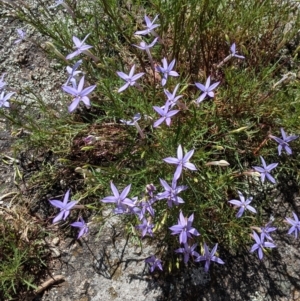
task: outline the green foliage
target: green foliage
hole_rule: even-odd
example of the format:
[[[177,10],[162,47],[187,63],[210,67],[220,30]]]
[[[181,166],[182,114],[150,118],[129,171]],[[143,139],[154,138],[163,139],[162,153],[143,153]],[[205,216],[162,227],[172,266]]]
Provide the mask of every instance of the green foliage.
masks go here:
[[[160,177],[170,183],[174,172],[174,168],[161,160],[169,156],[174,157],[179,144],[183,145],[185,151],[196,149],[192,161],[198,168],[197,172],[184,171],[179,184],[188,184],[189,188],[181,194],[186,204],[175,208],[167,208],[164,200],[156,203],[156,218],[158,237],[165,237],[173,249],[178,247],[177,241],[170,235],[168,227],[176,223],[181,208],[186,217],[195,212],[194,227],[201,232],[200,242],[217,242],[234,251],[249,242],[250,226],[263,224],[269,220],[264,207],[271,206],[270,195],[260,200],[258,190],[268,191],[268,185],[261,185],[259,180],[251,175],[252,165],[260,165],[258,155],[263,156],[268,163],[281,161],[273,175],[292,171],[297,177],[297,155],[277,157],[276,142],[269,139],[269,133],[279,137],[281,126],[288,133],[299,133],[299,80],[292,77],[279,83],[284,74],[298,72],[297,33],[299,22],[296,4],[285,1],[260,1],[178,0],[128,1],[96,0],[91,3],[83,1],[73,5],[69,3],[72,14],[60,7],[52,10],[41,4],[38,9],[39,15],[31,8],[10,4],[16,11],[16,16],[32,26],[51,40],[46,44],[48,53],[66,65],[64,56],[72,51],[72,36],[84,37],[90,33],[86,43],[93,45],[90,56],[83,56],[87,80],[92,84],[97,84],[97,90],[92,98],[92,110],[81,109],[77,114],[66,116],[66,105],[63,113],[55,114],[51,106],[37,100],[37,107],[43,110],[43,119],[29,123],[31,134],[19,140],[20,148],[29,143],[35,152],[36,148],[54,151],[59,164],[45,165],[43,170],[34,176],[34,180],[45,184],[41,187],[48,190],[63,179],[68,186],[77,190],[80,199],[88,206],[88,196],[100,198],[111,194],[108,182],[112,181],[120,188],[132,183],[132,196],[141,195],[147,184],[152,183],[158,187]],[[158,118],[151,106],[165,104],[165,98],[158,74],[152,72],[146,55],[132,45],[140,43],[140,38],[134,35],[134,31],[141,28],[144,13],[152,18],[158,13],[160,26],[157,30],[162,42],[153,48],[152,53],[155,62],[159,65],[162,58],[176,59],[176,68],[181,77],[168,79],[167,89],[171,90],[180,82],[181,105],[179,114],[174,117],[170,129],[164,125],[153,130],[153,121]],[[127,73],[133,64],[137,64],[137,71],[146,73],[142,80],[143,92],[131,87],[122,93],[116,93],[123,81],[115,74],[119,69]],[[254,198],[253,206],[259,211],[257,215],[247,213],[240,219],[235,218],[236,211],[228,204],[228,199],[237,198],[237,189]],[[193,82],[204,82],[208,76],[221,82],[213,99],[206,98],[198,107],[194,101],[200,95]],[[131,119],[136,112],[148,117],[141,120],[139,124],[147,138],[142,140],[134,129],[120,124],[119,119]],[[233,59],[220,64],[229,53],[230,46],[235,41],[240,54],[245,55],[245,60]],[[25,126],[18,118],[31,118],[26,114],[12,116],[12,111],[5,114],[14,126]],[[89,147],[82,140],[89,135],[97,136],[97,141]],[[212,165],[208,162],[225,160],[231,164],[227,167]],[[300,150],[299,139],[291,144],[295,154]],[[144,38],[149,43],[152,38]]]
[[[38,278],[42,276],[45,265],[43,258],[45,254],[43,239],[45,234],[41,227],[25,212],[27,210],[14,208],[15,209],[1,209],[0,216],[0,247],[1,251],[0,256],[0,300],[10,300],[17,296],[21,298],[21,292],[27,291],[36,288],[34,284]]]

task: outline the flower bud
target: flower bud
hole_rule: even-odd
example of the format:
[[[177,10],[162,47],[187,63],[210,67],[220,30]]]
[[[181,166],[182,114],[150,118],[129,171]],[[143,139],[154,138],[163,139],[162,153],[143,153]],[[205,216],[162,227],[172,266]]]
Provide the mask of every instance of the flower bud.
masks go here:
[[[207,166],[213,165],[225,167],[230,165],[227,161],[223,160],[219,160],[221,161],[212,161],[205,164]]]
[[[95,136],[94,135],[90,135],[85,138],[83,140],[86,145],[93,145],[96,141],[97,140]]]

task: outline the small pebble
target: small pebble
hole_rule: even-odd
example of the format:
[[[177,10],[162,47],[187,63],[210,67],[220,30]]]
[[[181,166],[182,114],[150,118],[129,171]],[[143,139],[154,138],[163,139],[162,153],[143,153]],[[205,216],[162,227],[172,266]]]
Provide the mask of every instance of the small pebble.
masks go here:
[[[57,237],[55,237],[52,241],[52,245],[57,246],[59,243],[60,239]]]
[[[51,249],[51,254],[53,258],[61,257],[59,256],[61,255],[59,250],[58,249],[58,248],[53,247],[49,249]]]

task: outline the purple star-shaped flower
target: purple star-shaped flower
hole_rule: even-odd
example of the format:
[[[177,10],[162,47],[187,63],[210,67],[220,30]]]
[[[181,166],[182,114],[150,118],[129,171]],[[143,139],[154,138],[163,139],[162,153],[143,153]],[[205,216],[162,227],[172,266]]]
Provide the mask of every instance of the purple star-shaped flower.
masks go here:
[[[128,193],[130,192],[131,184],[124,188],[124,189],[121,194],[119,192],[115,185],[112,182],[110,183],[111,189],[114,195],[112,196],[108,196],[102,199],[101,201],[105,203],[115,203],[116,205],[116,207],[114,211],[117,214],[121,214],[127,212],[127,207],[125,206],[134,207],[134,204],[131,199],[127,198]]]
[[[152,48],[156,43],[158,39],[159,38],[155,38],[150,44],[148,44],[145,42],[144,41],[140,42],[140,45],[134,45],[136,44],[132,45],[142,50],[144,50],[148,53],[150,48]]]
[[[276,227],[272,227],[271,225],[272,221],[268,222],[265,226],[260,228],[261,232],[261,235],[262,239],[266,239],[265,238],[269,240],[269,241],[273,241],[273,240],[269,233],[270,233],[277,230],[277,228]]]
[[[120,119],[120,122],[126,125],[134,126],[137,122],[138,121],[141,119],[141,115],[140,113],[136,113],[133,117],[133,119],[131,120],[126,120]]]
[[[26,32],[21,29],[17,29],[17,33],[19,37],[19,39],[18,39],[13,43],[16,44],[22,42],[24,39],[25,41],[26,33]]]
[[[135,65],[133,65],[130,71],[129,75],[126,74],[122,72],[118,71],[117,72],[118,76],[122,78],[122,79],[126,81],[126,84],[121,87],[118,91],[119,92],[121,92],[128,88],[130,86],[132,86],[136,85],[136,81],[144,75],[144,73],[139,73],[135,75],[134,74],[135,69]]]
[[[180,203],[184,203],[184,200],[180,197],[177,195],[181,192],[187,189],[189,187],[185,185],[179,186],[177,186],[177,180],[176,180],[173,178],[171,187],[165,180],[161,179],[160,180],[161,185],[164,187],[165,191],[161,193],[160,192],[157,196],[158,200],[167,199],[168,206],[171,208],[174,205],[179,205]]]
[[[296,239],[298,238],[298,234],[300,231],[300,222],[297,215],[293,212],[292,212],[294,217],[294,221],[292,218],[286,218],[286,222],[290,224],[291,225],[293,226],[289,229],[288,234],[292,234],[294,232],[295,237]]]
[[[132,197],[133,203],[133,205],[127,205],[126,211],[124,211],[124,214],[133,214],[138,216],[139,218],[141,215],[141,209],[134,201],[135,198],[138,198],[136,197],[134,197],[133,199]],[[143,216],[142,218],[139,219],[142,220]]]
[[[134,198],[130,199],[132,202],[132,204],[128,206],[128,204],[126,210],[125,209],[124,213],[134,214],[140,216],[141,216],[141,208],[139,207],[140,205],[138,199],[138,197],[132,197]],[[143,216],[139,219],[142,220]]]
[[[168,157],[162,160],[166,162],[167,163],[172,164],[176,164],[177,166],[174,176],[174,180],[178,180],[182,172],[183,167],[184,167],[191,170],[197,170],[197,169],[194,164],[188,162],[191,157],[193,156],[194,152],[194,150],[189,151],[184,157],[182,147],[183,146],[179,145],[177,151],[177,158],[169,157]]]
[[[182,253],[184,256],[184,262],[186,265],[189,260],[189,258],[193,256],[198,258],[201,255],[198,252],[194,251],[197,246],[197,244],[194,244],[191,246],[186,243],[185,243],[183,248],[180,248],[174,251],[177,253]]]
[[[210,76],[209,76],[205,84],[205,87],[203,84],[199,83],[195,83],[196,87],[202,91],[204,93],[200,95],[200,96],[196,101],[198,104],[204,100],[207,95],[212,98],[214,97],[214,93],[213,90],[218,86],[220,82],[217,82],[211,85],[210,84]]]
[[[66,219],[70,213],[70,210],[75,206],[77,202],[75,201],[70,201],[69,203],[69,198],[70,190],[68,190],[65,195],[64,198],[63,202],[62,202],[58,200],[49,200],[50,203],[55,207],[59,208],[60,210],[59,214],[53,219],[53,223],[55,223],[63,219],[63,220],[67,220]]]
[[[153,60],[152,56],[150,52],[150,48],[152,48],[156,43],[158,39],[158,37],[157,37],[149,44],[145,43],[147,42],[142,41],[139,46],[137,45],[132,45],[142,50],[145,50],[148,56],[149,60],[150,61],[152,70],[155,71],[154,61]]]
[[[254,230],[252,236],[256,242],[252,247],[250,251],[251,253],[257,250],[258,250],[258,256],[261,261],[263,257],[263,252],[264,248],[274,248],[276,247],[272,242],[264,241],[264,237],[261,233],[260,237]]]
[[[72,68],[69,66],[66,67],[67,72],[69,75],[69,76],[66,83],[63,85],[68,85],[69,82],[75,81],[76,84],[75,76],[79,74],[79,73],[83,73],[80,71],[76,71],[81,64],[82,64],[82,60],[80,60],[76,62]]]
[[[179,233],[179,241],[184,244],[187,243],[187,239],[188,237],[190,238],[193,236],[191,235],[199,236],[200,234],[196,229],[192,227],[192,223],[194,219],[194,214],[192,214],[189,218],[185,218],[183,215],[182,211],[180,211],[178,222],[178,224],[173,226],[169,228],[172,232],[171,234],[174,235],[178,235]]]
[[[265,180],[265,177],[271,182],[275,184],[276,182],[274,178],[270,175],[271,170],[277,167],[278,163],[273,163],[267,166],[265,161],[261,155],[260,158],[263,165],[263,167],[253,166],[254,170],[260,173],[261,177],[261,180],[263,184]]]
[[[142,238],[147,234],[149,234],[152,238],[153,234],[152,230],[154,227],[154,225],[150,223],[151,222],[146,220],[148,219],[143,218],[142,223],[135,227],[142,231]]]
[[[0,95],[0,108],[3,107],[3,106],[8,108],[9,106],[10,108],[10,103],[8,101],[13,94],[15,94],[15,92],[12,92],[6,94],[6,96],[4,91],[2,91]]]
[[[204,245],[204,254],[199,256],[199,257],[195,259],[196,262],[205,261],[205,272],[208,272],[210,265],[211,261],[217,262],[219,264],[225,264],[224,261],[214,255],[215,254],[217,250],[218,244],[215,245],[211,252],[210,253],[208,247],[205,242]]]
[[[139,35],[146,35],[150,33],[154,36],[158,36],[157,35],[154,30],[156,28],[161,25],[157,24],[154,24],[159,15],[156,15],[152,22],[150,21],[149,17],[145,15],[144,17],[146,25],[146,29],[140,31],[136,31],[134,34]]]
[[[292,154],[292,151],[288,143],[298,138],[299,137],[295,135],[289,136],[287,136],[283,128],[281,128],[282,139],[272,135],[268,136],[273,139],[279,144],[278,147],[278,154],[281,155],[281,152],[283,148],[287,153],[287,154],[290,155]]]
[[[47,8],[53,8],[58,6],[64,4],[65,0],[55,0],[55,4],[52,5]]]
[[[121,119],[120,122],[126,125],[133,126],[135,126],[141,137],[143,140],[145,137],[145,135],[143,131],[139,125],[138,122],[141,118],[141,114],[140,113],[136,113],[133,117],[133,119],[131,120],[125,120]]]
[[[60,5],[64,4],[64,0],[55,0],[55,4],[52,5],[48,7],[49,9],[54,8]]]
[[[85,107],[90,107],[90,99],[86,96],[89,94],[96,88],[96,85],[91,86],[84,89],[83,90],[84,82],[84,76],[83,76],[80,81],[77,88],[75,87],[66,86],[62,86],[62,88],[65,92],[75,96],[72,103],[68,108],[68,109],[70,113],[74,111],[76,109],[80,102],[81,101],[87,106]]]
[[[155,202],[157,201],[157,197],[154,194],[155,190],[156,192],[156,187],[152,184],[147,184],[146,187],[146,193],[149,195],[144,195],[143,199],[140,202],[136,197],[136,201],[134,202],[134,206],[135,214],[137,214],[139,219],[140,220],[144,219],[147,212],[153,217],[155,216],[155,211],[153,207],[152,207]]]
[[[147,212],[153,217],[155,216],[155,211],[153,207],[151,206],[155,203],[156,199],[155,197],[153,198],[149,198],[151,199],[146,198],[142,201],[140,202],[141,212],[139,214],[139,219],[142,220]]]
[[[145,262],[149,264],[150,266],[150,272],[152,272],[157,268],[161,270],[161,271],[163,270],[162,265],[162,261],[154,256],[153,254],[152,256],[146,259]]]
[[[236,215],[237,218],[240,218],[243,214],[246,209],[254,213],[256,213],[256,211],[253,207],[249,205],[252,201],[253,198],[251,197],[245,200],[245,198],[241,192],[239,190],[238,193],[241,201],[233,199],[228,202],[236,206],[237,207],[241,207]]]
[[[69,225],[73,226],[71,227],[76,227],[80,229],[77,239],[78,239],[85,234],[87,234],[89,230],[87,225],[84,220],[80,216],[80,221],[75,222]]]
[[[237,57],[235,58],[245,59],[245,57],[240,55],[237,55],[236,49],[236,45],[237,44],[233,43],[230,48],[231,53],[231,57]]]
[[[174,89],[173,93],[170,93],[168,90],[164,89],[164,93],[165,93],[167,97],[167,101],[171,104],[170,105],[171,108],[176,105],[177,101],[182,97],[184,96],[180,95],[176,96],[177,91],[179,87],[179,85],[178,83]]]
[[[163,66],[157,66],[156,69],[157,71],[163,73],[162,80],[162,86],[164,86],[166,84],[168,76],[171,76],[176,77],[180,75],[175,71],[171,70],[174,68],[175,64],[175,59],[168,65],[166,58],[163,58],[162,60]]]
[[[85,44],[86,39],[87,39],[90,34],[88,34],[81,42],[77,37],[73,36],[73,38],[72,38],[75,45],[75,47],[74,47],[76,50],[68,55],[67,54],[66,59],[71,59],[87,50],[93,47],[93,46]]]
[[[168,127],[171,123],[171,117],[178,113],[180,111],[178,110],[173,110],[169,111],[170,102],[169,104],[168,100],[163,108],[157,106],[153,106],[153,109],[162,117],[158,119],[158,120],[154,122],[153,127],[158,127],[161,123],[165,121]]]

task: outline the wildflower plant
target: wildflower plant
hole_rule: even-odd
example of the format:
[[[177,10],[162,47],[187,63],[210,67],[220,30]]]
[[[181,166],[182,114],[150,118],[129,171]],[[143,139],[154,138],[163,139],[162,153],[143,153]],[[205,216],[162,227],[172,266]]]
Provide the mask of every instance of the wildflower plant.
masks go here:
[[[197,169],[194,164],[190,163],[189,161],[192,156],[193,156],[194,152],[194,150],[188,151],[184,156],[183,154],[183,150],[181,145],[179,145],[177,149],[177,158],[169,157],[163,159],[166,163],[173,164],[177,165],[176,170],[174,175],[174,179],[178,180],[181,175],[182,171],[184,167],[190,170],[194,170],[193,171],[197,170]]]
[[[52,206],[56,207],[60,209],[60,211],[57,216],[53,219],[53,223],[55,223],[61,220],[66,220],[70,213],[70,210],[75,206],[77,202],[75,201],[69,201],[70,190],[68,190],[65,195],[63,201],[55,200],[49,200]]]
[[[120,122],[124,123],[122,124],[130,125],[134,125],[141,119],[141,115],[140,113],[136,113],[133,117],[133,119],[131,120],[125,120],[121,119]]]
[[[139,73],[134,75],[135,67],[135,65],[133,65],[128,75],[122,72],[118,71],[117,72],[118,76],[122,78],[122,79],[126,81],[126,84],[124,85],[120,88],[118,90],[119,93],[123,91],[129,87],[130,86],[132,86],[137,85],[136,81],[144,75],[144,73]]]
[[[204,85],[200,83],[195,83],[196,87],[202,91],[203,92],[200,96],[196,101],[198,104],[204,100],[206,96],[208,96],[212,98],[214,97],[214,92],[213,90],[217,88],[217,87],[220,83],[221,82],[217,82],[211,85],[210,82],[210,76],[209,76],[205,84],[206,85]]]
[[[127,206],[133,207],[134,205],[131,199],[127,198],[128,193],[129,194],[131,186],[131,184],[125,187],[124,189],[120,194],[119,192],[115,185],[114,185],[112,181],[110,185],[113,193],[113,196],[108,196],[102,199],[101,201],[104,203],[114,203],[116,204],[115,213],[120,214],[126,212]]]
[[[82,60],[80,60],[76,62],[73,67],[67,66],[66,69],[69,76],[65,84],[63,85],[67,86],[70,81],[76,83],[76,76],[81,73],[82,73],[82,72],[78,70],[77,72],[78,67],[82,64]]]
[[[152,69],[155,70],[153,58],[151,54],[150,49],[157,43],[158,39],[159,38],[155,38],[150,44],[148,44],[144,41],[140,42],[140,44],[138,45],[133,44],[133,46],[137,47],[138,49],[146,51],[147,54],[151,65]]]
[[[276,227],[272,227],[271,224],[271,222],[267,223],[264,227],[261,227],[261,229],[262,237],[265,238],[270,241],[273,241],[272,236],[271,238],[270,233],[276,231],[277,229]]]
[[[295,135],[287,136],[283,128],[279,129],[281,130],[282,138],[281,138],[271,135],[269,137],[276,141],[278,144],[278,153],[280,157],[282,150],[283,148],[289,156],[290,155],[292,154],[292,150],[289,145],[289,141],[290,142],[298,138],[299,137]]]
[[[180,248],[175,250],[176,253],[182,253],[184,257],[184,263],[187,264],[190,259],[190,257],[196,257],[196,262],[198,257],[199,259],[200,255],[197,251],[195,251],[197,244],[193,244],[191,247],[188,243],[186,243]]]
[[[220,264],[225,264],[225,262],[221,259],[216,256],[215,255],[218,245],[217,243],[211,251],[210,253],[209,249],[205,242],[204,244],[204,254],[197,257],[195,261],[199,262],[204,261],[205,261],[205,272],[208,272],[210,265],[212,261],[217,263]]]
[[[260,158],[263,166],[262,167],[256,166],[253,167],[255,171],[259,172],[261,176],[261,180],[263,184],[264,183],[266,177],[271,183],[275,184],[276,182],[275,180],[270,173],[272,169],[276,168],[278,164],[279,163],[274,163],[267,165],[263,157],[261,156]]]
[[[18,44],[25,40],[26,36],[26,33],[23,29],[19,28],[21,29],[17,29],[17,32],[19,39],[17,39],[14,43],[14,44]]]
[[[178,222],[178,224],[171,227],[170,226],[170,230],[173,232],[170,234],[175,235],[179,235],[179,242],[184,244],[187,243],[188,238],[190,238],[193,236],[191,235],[197,236],[201,235],[200,234],[196,229],[192,227],[192,225],[194,218],[194,214],[193,214],[189,217],[188,218],[184,217],[182,211],[180,211]]]
[[[180,197],[177,195],[181,192],[189,188],[188,187],[187,185],[182,185],[178,186],[177,184],[177,180],[174,178],[173,178],[171,186],[165,181],[166,180],[160,179],[161,186],[162,185],[164,187],[165,191],[158,194],[157,195],[158,200],[167,199],[167,203],[169,207],[172,207],[174,205],[178,205],[184,203],[184,200]]]
[[[70,224],[70,226],[74,227],[79,228],[79,232],[77,238],[78,239],[84,235],[86,235],[88,233],[89,229],[87,225],[81,216],[79,219],[79,221],[75,222]]]
[[[230,48],[230,52],[231,52],[228,56],[223,59],[221,63],[217,66],[219,68],[225,63],[235,57],[235,58],[244,59],[245,59],[245,57],[241,55],[238,55],[236,49],[236,45],[237,44],[233,43]]]
[[[272,238],[270,233],[276,231],[277,229],[276,227],[272,226],[272,221],[270,221],[264,226],[259,227],[255,226],[250,227],[255,230],[259,233],[261,233],[261,235],[262,239],[266,239],[272,242],[273,242],[273,238]]]
[[[184,96],[182,95],[178,95],[176,96],[177,91],[179,87],[179,84],[177,84],[173,91],[173,93],[171,93],[166,89],[164,89],[164,92],[167,97],[167,101],[169,102],[171,108],[176,105],[178,100]]]
[[[144,218],[142,219],[142,223],[136,226],[141,232],[142,236],[142,239],[145,235],[149,234],[147,235],[153,236],[153,234],[152,230],[154,227],[154,225],[149,221]]]
[[[250,251],[252,253],[257,250],[259,259],[262,260],[265,249],[266,248],[275,248],[276,246],[275,244],[269,241],[265,241],[265,236],[262,234],[260,234],[260,237],[254,230],[252,236],[254,238],[255,242]]]
[[[162,86],[165,86],[167,82],[168,76],[171,76],[176,77],[180,75],[175,71],[173,69],[175,65],[175,59],[173,59],[168,65],[166,58],[163,58],[162,61],[162,66],[157,66],[156,69],[157,71],[162,73]]]
[[[179,112],[179,110],[169,110],[170,105],[167,101],[163,108],[157,106],[153,106],[153,109],[161,116],[158,120],[154,122],[153,126],[154,128],[159,126],[159,125],[165,121],[167,126],[170,126],[171,124],[171,118]]]
[[[157,256],[152,255],[152,256],[146,259],[145,262],[149,264],[150,268],[150,272],[154,272],[155,269],[158,269],[162,271],[163,269],[162,265],[162,261],[159,259],[155,257]]]
[[[136,35],[143,35],[152,34],[153,36],[157,36],[157,33],[153,30],[161,25],[158,24],[155,24],[156,19],[157,21],[158,16],[157,14],[151,22],[150,18],[146,15],[144,17],[146,25],[146,29],[138,31],[135,32]]]
[[[6,93],[5,91],[2,91],[0,95],[0,108],[3,107],[9,108],[10,106],[10,104],[8,100],[12,97],[11,96],[15,94],[15,92]]]
[[[295,212],[292,212],[294,217],[294,219],[293,219],[289,217],[286,218],[286,222],[291,225],[290,230],[289,228],[288,234],[293,234],[293,232],[296,239],[298,238],[298,235],[300,231],[300,222],[298,217]]]
[[[84,83],[84,75],[79,82],[78,86],[76,88],[76,82],[73,87],[64,85],[63,84],[62,88],[65,92],[74,96],[74,98],[71,104],[68,108],[69,112],[72,113],[78,106],[81,101],[85,104],[86,108],[91,106],[90,100],[88,96],[96,87],[96,85],[93,85],[83,89]]]
[[[54,8],[58,6],[63,4],[64,2],[64,0],[55,0],[55,4],[54,4],[48,7],[51,8],[49,9]]]
[[[237,44],[233,43],[230,48],[232,58],[233,57],[235,57],[241,59],[245,59],[245,57],[241,55],[238,55],[236,49],[236,45]]]
[[[239,190],[238,193],[240,200],[237,200],[233,199],[228,202],[236,206],[239,210],[236,215],[237,218],[240,218],[243,214],[245,210],[248,210],[254,213],[257,213],[256,209],[249,204],[253,201],[253,197],[250,197],[247,199],[246,200],[244,196]]]
[[[299,95],[298,83],[291,81],[274,90],[272,83],[288,68],[280,59],[285,45],[296,37],[300,22],[300,16],[293,16],[294,26],[285,26],[291,22],[292,3],[282,4],[270,0],[264,1],[257,9],[257,1],[251,0],[242,6],[238,1],[219,4],[210,0],[204,6],[197,1],[155,1],[148,4],[146,13],[141,15],[140,5],[133,4],[130,13],[118,2],[100,0],[91,2],[67,3],[70,9],[60,11],[64,18],[59,18],[52,13],[64,2],[54,1],[51,8],[43,6],[38,17],[32,7],[21,7],[12,1],[0,2],[28,26],[42,33],[47,42],[43,46],[50,56],[60,61],[63,69],[68,68],[61,80],[62,90],[72,96],[71,104],[63,99],[61,105],[48,105],[33,91],[37,116],[41,113],[43,118],[33,118],[29,115],[30,107],[12,96],[8,79],[1,87],[2,108],[0,112],[15,132],[24,127],[30,134],[20,140],[18,147],[42,152],[53,151],[59,164],[44,164],[31,181],[41,184],[40,193],[44,193],[59,183],[65,182],[77,191],[84,208],[96,214],[107,208],[111,208],[111,214],[118,214],[122,222],[130,224],[131,233],[140,232],[139,238],[162,239],[174,256],[183,255],[184,264],[193,259],[195,263],[203,261],[208,271],[211,261],[223,264],[216,257],[217,244],[229,249],[238,250],[247,245],[252,252],[257,251],[260,258],[266,248],[273,248],[270,234],[274,227],[264,226],[259,235],[254,235],[255,245],[251,248],[250,234],[253,225],[265,225],[265,210],[271,208],[272,196],[266,192],[263,201],[256,197],[257,189],[267,190],[266,185],[260,186],[253,179],[259,172],[262,182],[266,178],[273,182],[288,173],[297,176],[297,158],[300,146],[298,141],[300,108],[296,100]],[[71,203],[58,201],[55,206],[61,210],[55,220],[68,220]],[[162,271],[162,261],[153,256],[146,261],[150,266],[150,271]],[[298,235],[297,220],[283,217],[292,227],[289,234]],[[269,165],[257,166],[257,155],[264,159],[267,153],[269,162],[280,162]],[[203,245],[204,241],[216,244],[212,251],[204,244],[204,254],[200,255],[199,245]],[[86,229],[83,220],[79,219],[76,225],[81,235]],[[293,140],[293,156],[278,158],[277,153],[292,153],[290,144]],[[291,58],[292,65],[297,65],[297,49]],[[277,132],[281,127],[282,139],[268,134]],[[68,61],[80,55],[80,61],[74,64]],[[139,26],[138,19],[144,18],[146,26]],[[255,172],[247,172],[247,166],[254,166]],[[238,190],[239,200],[230,198]],[[81,102],[85,103],[82,110],[75,110]],[[135,125],[140,135],[131,130],[131,125]],[[240,191],[256,196],[246,198]],[[194,82],[200,78],[206,78],[205,83]],[[171,270],[176,267],[172,256],[171,261]],[[86,80],[94,85],[84,88]],[[130,70],[128,75],[119,70]],[[288,131],[296,134],[287,136]],[[124,82],[120,86],[120,77]]]
[[[133,119],[131,120],[126,120],[120,119],[120,122],[126,125],[133,126],[135,126],[138,132],[142,139],[146,138],[145,137],[144,133],[140,126],[139,125],[138,121],[141,119],[141,115],[140,113],[136,113],[133,117]]]
[[[71,59],[77,56],[87,50],[93,47],[93,46],[85,44],[86,39],[87,39],[90,34],[88,34],[82,41],[78,38],[74,36],[72,38],[75,45],[74,48],[76,49],[75,51],[71,53],[66,56],[66,59]]]

